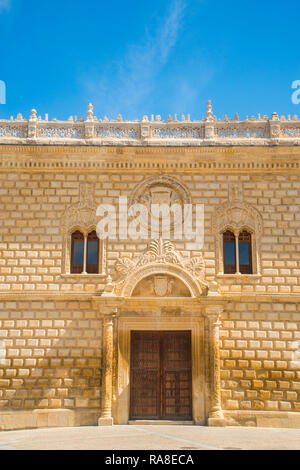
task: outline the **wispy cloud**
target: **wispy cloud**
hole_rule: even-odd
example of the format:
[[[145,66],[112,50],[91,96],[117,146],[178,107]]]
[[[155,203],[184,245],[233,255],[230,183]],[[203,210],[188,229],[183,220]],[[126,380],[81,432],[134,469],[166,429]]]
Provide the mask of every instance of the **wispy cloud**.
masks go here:
[[[0,0],[0,13],[2,13],[2,11],[9,9],[11,1],[12,0]]]
[[[98,72],[89,74],[89,77],[84,79],[84,83],[86,88],[98,109],[102,109],[105,102],[105,107],[111,114],[122,113],[138,116],[142,109],[145,101],[151,94],[155,86],[155,80],[161,70],[167,63],[177,43],[181,26],[183,21],[186,5],[186,0],[172,0],[166,17],[162,19],[156,30],[152,32],[146,30],[144,39],[140,43],[129,46],[125,55],[119,63],[112,63],[100,76]]]

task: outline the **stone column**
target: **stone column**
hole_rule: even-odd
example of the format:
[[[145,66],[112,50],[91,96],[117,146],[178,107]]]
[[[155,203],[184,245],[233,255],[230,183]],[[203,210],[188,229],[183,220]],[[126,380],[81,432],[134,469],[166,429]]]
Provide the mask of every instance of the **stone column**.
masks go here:
[[[235,243],[236,261],[236,274],[241,274],[240,271],[239,251],[239,233],[235,233]]]
[[[101,410],[101,416],[98,422],[99,426],[113,426],[112,409],[113,385],[113,332],[114,314],[108,314],[104,316],[103,323],[103,339],[102,352],[103,356],[102,371]]]
[[[209,347],[210,355],[211,401],[210,399],[211,405],[209,414],[208,425],[211,426],[226,426],[221,404],[221,388],[220,365],[220,350],[219,329],[221,324],[220,319],[220,314],[224,311],[222,307],[217,306],[215,307],[208,307],[206,310],[206,314],[209,321]]]
[[[83,272],[82,274],[86,275],[87,273],[87,244],[88,240],[87,237],[89,236],[85,235],[84,238],[84,251],[83,268]]]

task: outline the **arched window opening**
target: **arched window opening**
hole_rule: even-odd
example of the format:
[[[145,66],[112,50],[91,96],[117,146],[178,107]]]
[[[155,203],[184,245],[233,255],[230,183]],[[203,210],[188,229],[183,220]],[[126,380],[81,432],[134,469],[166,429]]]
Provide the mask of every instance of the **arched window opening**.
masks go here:
[[[71,273],[74,274],[79,274],[83,272],[84,268],[84,238],[83,234],[79,231],[77,231],[72,234],[71,258]]]
[[[223,239],[224,261],[224,274],[235,274],[237,270],[236,261],[236,242],[235,235],[230,231],[226,231],[223,235]]]
[[[86,272],[90,274],[94,274],[99,272],[99,239],[95,230],[88,235],[87,240],[87,265]]]
[[[242,274],[252,274],[253,270],[252,269],[252,255],[251,238],[251,234],[246,231],[242,231],[239,235],[238,241],[239,249],[239,272]]]

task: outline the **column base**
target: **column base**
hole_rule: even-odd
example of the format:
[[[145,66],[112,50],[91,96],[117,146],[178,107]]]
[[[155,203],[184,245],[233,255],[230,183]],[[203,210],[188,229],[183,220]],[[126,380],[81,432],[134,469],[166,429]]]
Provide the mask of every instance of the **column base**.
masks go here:
[[[98,422],[98,426],[113,426],[114,422],[113,423],[113,418],[99,418]]]
[[[224,418],[220,417],[213,417],[208,419],[208,426],[211,427],[225,427],[227,426],[226,421]]]

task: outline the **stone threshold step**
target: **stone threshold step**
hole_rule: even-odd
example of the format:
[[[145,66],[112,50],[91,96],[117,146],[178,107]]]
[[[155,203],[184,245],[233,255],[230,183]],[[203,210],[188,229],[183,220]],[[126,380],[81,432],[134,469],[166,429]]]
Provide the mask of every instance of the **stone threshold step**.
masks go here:
[[[193,425],[196,423],[193,421],[183,421],[163,420],[129,420],[128,423],[130,425]]]

